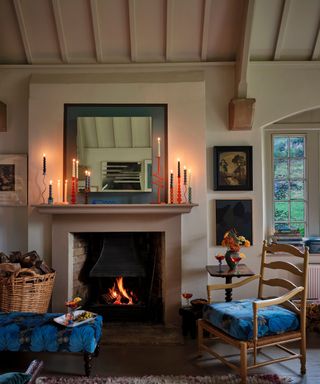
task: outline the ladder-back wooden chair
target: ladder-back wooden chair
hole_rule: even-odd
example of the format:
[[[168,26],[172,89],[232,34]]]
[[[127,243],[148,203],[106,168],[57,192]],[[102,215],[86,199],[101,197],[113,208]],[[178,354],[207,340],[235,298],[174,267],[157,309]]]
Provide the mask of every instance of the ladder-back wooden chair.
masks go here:
[[[270,364],[293,359],[300,359],[301,367],[301,373],[304,374],[306,369],[306,325],[307,273],[309,254],[307,246],[303,252],[293,246],[285,244],[274,244],[268,245],[265,240],[263,245],[260,274],[253,276],[232,284],[207,285],[209,303],[204,307],[203,318],[198,321],[198,342],[199,352],[205,351],[235,370],[240,374],[242,384],[247,382],[247,370]],[[220,303],[212,303],[212,292],[216,290],[239,287],[259,278],[258,298]],[[213,349],[212,339],[203,336],[205,331],[213,337],[240,349],[240,365],[232,364],[228,359],[228,356],[222,356]],[[262,361],[257,361],[257,352],[264,347],[275,346],[285,352],[286,356],[266,359]],[[278,297],[266,299],[263,294],[265,285],[283,288],[288,292]],[[267,279],[266,274],[268,268],[274,277],[279,270],[300,283],[296,283],[287,278],[273,277]],[[300,352],[296,353],[282,344],[295,341],[300,341]],[[285,253],[282,258],[296,259],[297,264],[277,259],[276,253]],[[253,352],[252,362],[248,363],[248,352]],[[270,253],[273,256],[267,259]]]

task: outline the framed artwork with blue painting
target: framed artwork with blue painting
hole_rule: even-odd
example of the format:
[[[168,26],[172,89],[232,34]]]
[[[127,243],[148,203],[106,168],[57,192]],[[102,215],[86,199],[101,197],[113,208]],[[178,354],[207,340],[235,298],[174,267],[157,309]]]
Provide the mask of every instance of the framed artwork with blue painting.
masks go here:
[[[252,200],[248,199],[241,200],[215,200],[216,228],[216,245],[221,245],[225,233],[231,229],[233,229],[239,234],[240,234],[250,241],[251,245],[253,244],[252,227]]]

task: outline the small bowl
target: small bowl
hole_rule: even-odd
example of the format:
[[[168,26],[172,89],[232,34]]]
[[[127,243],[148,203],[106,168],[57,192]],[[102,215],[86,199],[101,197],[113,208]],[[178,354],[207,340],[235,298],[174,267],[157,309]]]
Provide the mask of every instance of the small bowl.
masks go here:
[[[194,299],[190,301],[191,304],[194,309],[200,309],[198,310],[202,309],[203,305],[207,304],[209,302],[205,299],[203,299],[199,298],[201,299]]]

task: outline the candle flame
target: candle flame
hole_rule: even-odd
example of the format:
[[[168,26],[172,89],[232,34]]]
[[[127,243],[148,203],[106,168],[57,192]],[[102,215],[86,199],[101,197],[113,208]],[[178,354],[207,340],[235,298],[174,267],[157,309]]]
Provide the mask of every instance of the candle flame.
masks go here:
[[[52,180],[51,181],[50,179],[49,184],[52,185]]]
[[[43,153],[43,157],[46,157],[46,155],[47,154]]]
[[[159,136],[157,139],[159,143],[161,139],[160,138]]]
[[[173,170],[170,170],[170,173],[173,174]]]

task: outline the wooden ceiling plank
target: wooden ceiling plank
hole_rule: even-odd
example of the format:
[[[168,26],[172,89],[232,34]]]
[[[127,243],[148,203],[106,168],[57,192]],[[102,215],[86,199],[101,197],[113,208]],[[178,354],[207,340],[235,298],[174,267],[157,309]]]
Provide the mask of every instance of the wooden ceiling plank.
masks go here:
[[[201,60],[206,62],[207,58],[208,40],[209,33],[210,19],[210,14],[212,2],[212,0],[205,0],[204,6],[203,17],[202,33],[201,54]]]
[[[320,58],[320,25],[319,23],[318,32],[315,39],[314,46],[312,54],[311,60],[319,60]]]
[[[254,13],[255,0],[247,0],[245,7],[243,24],[242,31],[241,43],[239,45],[239,49],[237,53],[236,68],[236,86],[235,93],[237,98],[243,98],[247,97],[247,85],[248,69],[250,61],[251,40],[252,34],[252,29]]]
[[[284,0],[284,4],[283,6],[281,18],[277,40],[275,49],[274,54],[274,60],[280,60],[281,56],[281,52],[284,41],[286,31],[288,23],[289,11],[290,13],[291,0]]]
[[[130,41],[131,61],[136,63],[137,59],[137,54],[136,33],[136,22],[135,9],[136,7],[135,0],[128,0],[129,17],[129,21]]]
[[[174,0],[167,0],[167,4],[166,25],[166,53],[165,58],[166,56],[166,61],[171,61],[172,59],[172,45],[173,25],[174,4]]]
[[[98,63],[102,63],[104,62],[102,46],[101,35],[100,21],[99,16],[98,1],[96,0],[90,0],[91,14],[92,19],[93,31],[95,43],[96,58]]]
[[[65,63],[69,63],[70,62],[67,47],[65,34],[62,19],[62,14],[61,9],[60,0],[52,0],[52,4],[54,15],[55,23],[57,31],[61,57],[63,62]]]
[[[33,63],[33,59],[31,49],[30,42],[27,31],[26,24],[22,9],[21,2],[20,0],[14,0],[14,7],[17,18],[21,36],[28,64],[32,64]]]

